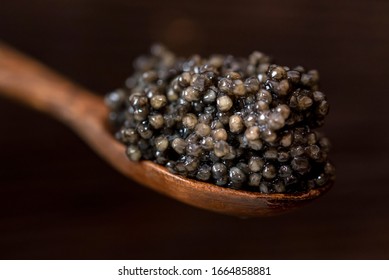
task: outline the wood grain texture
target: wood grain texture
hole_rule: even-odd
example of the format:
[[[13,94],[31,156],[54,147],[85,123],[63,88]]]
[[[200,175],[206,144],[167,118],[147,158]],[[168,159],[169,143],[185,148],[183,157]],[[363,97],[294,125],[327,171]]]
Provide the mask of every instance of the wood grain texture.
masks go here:
[[[332,141],[333,147],[330,156],[337,169],[337,182],[329,193],[304,208],[277,217],[254,219],[239,219],[190,207],[143,187],[112,169],[70,130],[47,116],[0,98],[0,257],[20,259],[160,259],[389,259],[389,233],[388,182],[389,142],[387,105],[389,101],[389,94],[386,80],[389,43],[389,1],[326,1],[322,0],[240,1],[220,5],[221,1],[162,1],[94,0],[20,1],[2,0],[0,12],[0,39],[5,41],[101,95],[120,86],[132,71],[131,63],[136,56],[147,51],[152,42],[161,41],[176,52],[185,55],[197,52],[204,55],[216,52],[247,56],[252,50],[259,50],[274,56],[278,63],[291,66],[300,65],[320,70],[322,89],[328,97],[331,109],[323,130]]]

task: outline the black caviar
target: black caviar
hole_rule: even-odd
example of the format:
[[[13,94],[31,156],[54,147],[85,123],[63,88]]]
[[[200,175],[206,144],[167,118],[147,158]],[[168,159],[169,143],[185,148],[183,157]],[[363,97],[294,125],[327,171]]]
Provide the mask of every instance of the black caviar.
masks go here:
[[[329,108],[325,95],[318,89],[319,75],[316,70],[306,70],[300,66],[293,68],[273,64],[269,57],[259,52],[254,52],[247,58],[237,58],[232,56],[212,55],[208,59],[195,55],[187,59],[177,57],[161,45],[154,45],[151,50],[151,55],[139,57],[134,63],[135,73],[127,79],[125,87],[114,91],[106,96],[106,103],[110,110],[109,120],[116,133],[116,138],[127,146],[126,153],[130,160],[137,161],[142,159],[151,160],[166,167],[170,172],[225,187],[265,193],[291,193],[302,192],[323,186],[334,179],[335,169],[328,160],[329,140],[314,130],[322,125]]]

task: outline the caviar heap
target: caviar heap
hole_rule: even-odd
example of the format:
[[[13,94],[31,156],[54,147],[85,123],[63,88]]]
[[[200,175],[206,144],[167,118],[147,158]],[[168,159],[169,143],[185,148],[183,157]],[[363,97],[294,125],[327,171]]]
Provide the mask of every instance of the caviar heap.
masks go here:
[[[125,88],[116,90],[106,96],[106,103],[110,110],[109,118],[117,139],[126,145],[126,154],[131,161],[150,160],[166,167],[170,172],[183,176],[225,187],[265,193],[298,193],[323,186],[334,179],[334,168],[327,158],[330,146],[329,141],[314,129],[322,125],[329,108],[325,95],[318,88],[319,75],[316,70],[307,71],[301,66],[293,68],[273,64],[269,57],[259,52],[254,52],[247,58],[238,58],[231,56],[215,55],[205,58],[195,55],[187,59],[179,58],[162,46],[156,45],[151,48],[151,55],[139,57],[134,63],[135,73],[127,79]]]

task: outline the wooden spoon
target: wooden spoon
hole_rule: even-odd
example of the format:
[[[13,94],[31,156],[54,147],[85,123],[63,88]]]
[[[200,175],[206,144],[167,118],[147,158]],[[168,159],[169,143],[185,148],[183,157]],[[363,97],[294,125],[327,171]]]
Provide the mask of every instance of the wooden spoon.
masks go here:
[[[244,217],[267,216],[285,212],[303,205],[321,196],[332,187],[332,182],[323,187],[301,194],[264,194],[230,189],[181,177],[170,173],[166,168],[149,161],[131,162],[125,154],[125,146],[116,140],[108,129],[107,122],[108,110],[101,98],[78,86],[34,60],[1,43],[0,44],[0,95],[13,99],[46,113],[61,121],[70,127],[104,159],[119,171],[133,180],[152,189],[185,203],[201,208],[226,214]]]

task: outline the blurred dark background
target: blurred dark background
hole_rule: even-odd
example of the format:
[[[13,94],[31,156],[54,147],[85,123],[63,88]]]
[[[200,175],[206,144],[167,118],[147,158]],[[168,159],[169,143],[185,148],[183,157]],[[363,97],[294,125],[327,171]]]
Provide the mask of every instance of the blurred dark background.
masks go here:
[[[0,258],[11,259],[287,259],[389,259],[389,247],[388,120],[389,92],[387,83],[389,50],[389,1],[308,1],[205,1],[87,0],[0,0],[0,39],[41,61],[80,84],[102,95],[120,86],[132,71],[132,61],[137,55],[147,52],[152,42],[161,42],[180,55],[222,53],[246,56],[254,50],[260,50],[275,57],[278,63],[291,66],[302,65],[320,70],[322,89],[327,95],[332,106],[324,130],[333,142],[332,158],[337,167],[337,181],[335,187],[324,197],[304,208],[283,216],[259,219],[242,219],[220,215],[193,208],[160,195],[136,184],[115,171],[97,156],[65,126],[42,114],[0,98]]]

